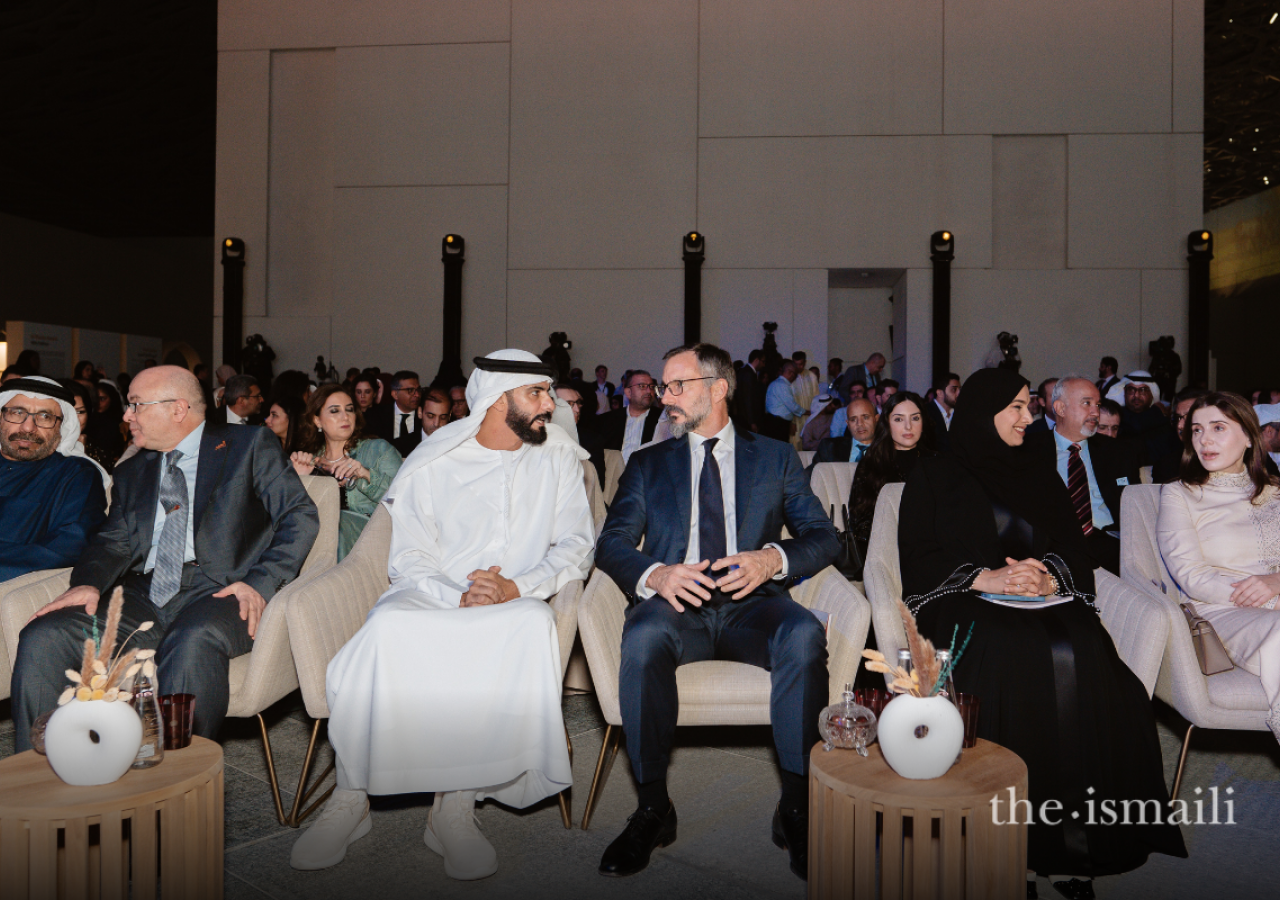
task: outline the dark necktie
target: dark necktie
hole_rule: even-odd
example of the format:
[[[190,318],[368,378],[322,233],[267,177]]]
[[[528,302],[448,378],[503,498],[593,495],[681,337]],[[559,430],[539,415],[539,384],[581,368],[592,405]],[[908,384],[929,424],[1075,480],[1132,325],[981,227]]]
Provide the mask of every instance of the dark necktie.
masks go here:
[[[409,433],[409,428],[408,424],[409,414],[401,414],[400,418],[399,433],[399,437],[406,437]]]
[[[865,454],[867,447],[856,440],[852,444],[852,448],[849,462],[859,463]]]
[[[704,444],[705,455],[699,482],[698,513],[699,519],[698,531],[700,560],[708,560],[713,564],[727,555],[725,513],[720,468],[712,453],[719,438],[708,438]],[[708,606],[717,607],[727,599],[718,590],[714,590]],[[709,568],[705,573],[714,579],[728,573],[722,571],[713,573]]]
[[[166,454],[166,467],[160,490],[160,501],[165,511],[165,517],[158,542],[156,559],[152,574],[149,597],[155,607],[163,607],[180,589],[184,562],[189,500],[185,477],[176,464],[184,454],[176,449]]]
[[[1092,507],[1086,471],[1080,455],[1080,444],[1072,443],[1069,448],[1068,465],[1068,487],[1072,504],[1084,535],[1088,536],[1095,530],[1092,521]]]

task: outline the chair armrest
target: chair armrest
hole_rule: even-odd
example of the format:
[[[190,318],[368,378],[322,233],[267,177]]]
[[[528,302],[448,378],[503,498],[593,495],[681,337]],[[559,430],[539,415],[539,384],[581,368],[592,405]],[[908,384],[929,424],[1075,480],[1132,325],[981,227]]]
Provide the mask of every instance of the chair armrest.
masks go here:
[[[267,603],[257,629],[251,652],[232,661],[231,690],[227,715],[236,719],[257,715],[299,687],[298,673],[292,650],[292,642],[288,622],[288,608],[296,597],[324,574],[325,568],[303,575],[285,587]],[[248,664],[242,676],[237,673],[237,666]]]
[[[613,725],[621,724],[619,696],[619,674],[621,662],[621,640],[627,605],[625,596],[609,577],[597,568],[590,579],[578,606],[578,627],[599,703],[606,722]]]
[[[312,718],[329,718],[325,685],[327,666],[337,653],[360,629],[373,606],[389,585],[385,556],[379,565],[375,554],[353,553],[337,565],[297,585],[290,595],[286,611],[289,639],[306,710]]]
[[[841,698],[845,685],[854,681],[869,631],[871,612],[869,602],[833,567],[828,567],[791,590],[792,598],[810,610],[826,612],[830,617],[827,636],[830,702],[836,702]]]
[[[547,602],[555,613],[562,680],[566,673],[578,628],[578,620],[579,604],[585,588],[585,582],[580,579],[575,579],[562,587],[560,591]]]
[[[4,614],[9,604],[8,595],[22,591],[30,586],[48,579],[54,579],[65,575],[69,582],[69,569],[38,570],[0,583],[0,648],[0,700],[10,697],[10,683],[18,639],[18,631],[36,609],[30,607],[30,601],[19,603],[14,610],[14,617],[17,621],[15,627],[8,627],[6,623],[8,616]],[[12,630],[12,641],[8,638]]]
[[[1103,624],[1112,638],[1120,657],[1142,682],[1149,696],[1153,694],[1169,639],[1171,623],[1166,607],[1170,602],[1162,598],[1157,598],[1100,568],[1096,573],[1097,585],[1097,604]]]
[[[3,632],[5,649],[10,667],[15,658],[21,630],[34,613],[69,588],[72,568],[41,570],[0,584],[0,628]]]

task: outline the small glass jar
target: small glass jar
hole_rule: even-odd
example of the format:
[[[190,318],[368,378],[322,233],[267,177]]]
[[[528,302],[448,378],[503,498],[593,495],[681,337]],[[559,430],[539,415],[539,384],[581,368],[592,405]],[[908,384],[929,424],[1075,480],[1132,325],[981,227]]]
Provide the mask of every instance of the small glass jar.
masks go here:
[[[819,730],[824,742],[824,752],[834,748],[853,749],[864,757],[868,755],[867,745],[876,739],[877,728],[875,713],[856,702],[852,684],[847,684],[840,702],[827,707],[820,713]]]

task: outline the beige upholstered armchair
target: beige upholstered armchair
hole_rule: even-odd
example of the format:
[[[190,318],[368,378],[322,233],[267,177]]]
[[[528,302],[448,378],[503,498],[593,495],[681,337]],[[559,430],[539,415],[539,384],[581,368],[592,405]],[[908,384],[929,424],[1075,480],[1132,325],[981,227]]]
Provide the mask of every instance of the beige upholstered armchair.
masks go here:
[[[284,813],[268,734],[262,712],[298,688],[298,680],[291,652],[286,617],[288,607],[307,583],[334,565],[337,556],[340,497],[337,482],[330,478],[310,477],[303,480],[309,494],[319,509],[320,530],[297,580],[275,595],[266,606],[250,653],[232,660],[229,673],[230,697],[228,716],[240,718],[257,717],[260,726],[277,816],[282,824],[293,824]],[[14,658],[21,628],[35,611],[55,598],[69,587],[70,568],[7,593],[0,601],[0,624],[3,628],[6,650],[10,660]]]
[[[1161,485],[1127,486],[1122,496],[1122,549],[1121,570],[1127,590],[1160,611],[1165,620],[1164,632],[1168,641],[1154,689],[1154,695],[1173,707],[1188,723],[1170,797],[1177,797],[1194,728],[1266,731],[1269,705],[1259,677],[1239,668],[1209,676],[1201,673],[1186,618],[1178,605],[1184,600],[1158,553],[1157,530]]]
[[[838,530],[844,531],[844,518],[841,513],[843,508],[848,506],[848,501],[857,464],[846,462],[819,463],[814,466],[811,478],[811,488],[825,512]]]
[[[308,584],[288,609],[289,635],[306,712],[315,720],[289,824],[297,825],[331,794],[331,787],[299,816],[298,812],[327,776],[333,765],[324,771],[309,790],[305,791],[321,724],[329,718],[325,680],[328,664],[361,627],[373,606],[389,585],[388,564],[392,526],[390,512],[380,504],[353,549],[342,562]],[[555,613],[563,678],[567,667],[577,629],[577,611],[584,584],[579,580],[568,583],[549,603]],[[571,813],[565,791],[558,796],[564,827],[571,828]]]
[[[606,504],[611,504],[616,493],[625,464],[621,451],[607,449],[603,451],[605,463],[605,480],[602,486],[604,500]]]
[[[588,460],[581,463],[584,471],[584,484],[592,514],[595,532],[597,539],[601,532],[607,516],[607,509],[597,471],[593,463]]]
[[[12,626],[4,620],[10,617],[3,615],[9,606],[8,599],[10,595],[46,579],[58,580],[59,585],[69,579],[70,567],[61,569],[39,570],[0,583],[0,636],[4,637],[0,641],[0,700],[7,699],[10,695],[13,660],[12,654],[17,645],[17,634],[30,615],[24,616]],[[11,630],[14,636],[11,643],[7,636]]]
[[[581,824],[587,830],[597,797],[603,785],[605,767],[617,753],[622,725],[619,696],[619,673],[621,662],[621,640],[627,602],[622,592],[608,576],[596,568],[582,598],[578,613],[579,630],[607,728]],[[680,666],[677,671],[679,710],[677,725],[733,725],[770,724],[770,675],[766,670],[738,662],[706,661]],[[828,613],[829,694],[833,702],[840,698],[845,684],[853,683],[868,631],[870,611],[863,597],[831,566],[791,589],[792,597],[807,608]]]
[[[1097,585],[1097,603],[1103,623],[1116,646],[1121,659],[1137,674],[1150,695],[1156,683],[1169,626],[1166,615],[1158,605],[1102,568],[1095,571]],[[864,574],[864,583],[870,604],[878,649],[891,659],[907,641],[896,601],[903,596],[898,550],[898,512],[904,485],[900,484],[885,484],[878,499]]]

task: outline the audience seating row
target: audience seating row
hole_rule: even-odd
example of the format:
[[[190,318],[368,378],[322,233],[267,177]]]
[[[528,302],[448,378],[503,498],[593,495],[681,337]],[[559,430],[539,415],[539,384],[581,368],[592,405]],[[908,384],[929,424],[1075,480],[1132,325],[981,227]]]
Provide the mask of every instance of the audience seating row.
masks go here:
[[[260,726],[277,816],[282,824],[296,824],[297,802],[292,816],[285,816],[266,725],[261,713],[299,687],[286,619],[289,606],[307,595],[310,586],[334,565],[337,553],[340,498],[337,482],[328,478],[308,478],[305,483],[309,494],[318,507],[320,518],[320,531],[297,579],[278,594],[267,604],[250,653],[232,660],[229,676],[231,693],[228,716],[240,718],[257,717]],[[9,694],[12,665],[22,627],[33,613],[70,587],[70,568],[36,573],[5,583],[5,594],[0,599],[0,623],[5,645],[3,681],[5,696]]]

